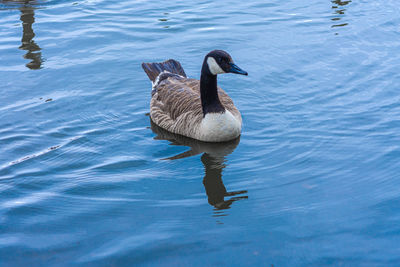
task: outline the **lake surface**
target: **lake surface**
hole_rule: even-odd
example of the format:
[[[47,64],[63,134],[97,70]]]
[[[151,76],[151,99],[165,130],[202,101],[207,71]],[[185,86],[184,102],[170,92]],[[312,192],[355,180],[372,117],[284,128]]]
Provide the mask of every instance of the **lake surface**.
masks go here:
[[[400,259],[400,27],[400,9],[397,1],[296,1],[114,1],[95,0],[79,1],[50,0],[22,2],[0,0],[0,266],[328,266],[398,266]],[[141,66],[141,62],[155,62],[173,58],[180,61],[189,77],[198,78],[204,55],[214,49],[223,49],[229,52],[237,64],[248,72],[250,76],[220,75],[218,84],[226,90],[242,113],[244,125],[240,140],[212,145],[170,134],[152,125],[148,115],[151,85]]]

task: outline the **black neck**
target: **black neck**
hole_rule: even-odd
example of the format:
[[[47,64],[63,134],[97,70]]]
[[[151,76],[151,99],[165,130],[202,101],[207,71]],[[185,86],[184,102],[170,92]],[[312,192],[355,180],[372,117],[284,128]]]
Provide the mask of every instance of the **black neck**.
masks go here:
[[[206,63],[206,59],[203,64],[200,81],[201,103],[202,103],[203,117],[208,113],[223,113],[225,110],[220,101],[218,96],[217,81],[217,75],[213,75],[209,70],[207,62]]]

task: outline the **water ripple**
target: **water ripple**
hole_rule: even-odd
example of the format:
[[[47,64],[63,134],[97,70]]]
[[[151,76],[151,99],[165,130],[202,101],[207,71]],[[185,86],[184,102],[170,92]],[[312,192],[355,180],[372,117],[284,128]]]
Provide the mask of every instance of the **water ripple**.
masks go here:
[[[4,266],[44,265],[56,266],[113,264],[118,265],[266,265],[286,266],[355,265],[396,265],[399,205],[400,98],[398,93],[400,56],[398,52],[399,22],[397,1],[235,1],[231,2],[202,0],[195,4],[183,1],[173,1],[166,4],[148,1],[93,1],[38,0],[34,1],[0,1],[0,83],[3,92],[0,97],[0,257]],[[249,72],[249,77],[221,76],[218,84],[226,90],[242,113],[244,125],[240,142],[226,146],[200,144],[155,130],[148,117],[151,86],[140,66],[141,62],[160,61],[170,58],[178,59],[190,77],[199,78],[201,64],[205,53],[215,48],[228,50],[238,64]]]

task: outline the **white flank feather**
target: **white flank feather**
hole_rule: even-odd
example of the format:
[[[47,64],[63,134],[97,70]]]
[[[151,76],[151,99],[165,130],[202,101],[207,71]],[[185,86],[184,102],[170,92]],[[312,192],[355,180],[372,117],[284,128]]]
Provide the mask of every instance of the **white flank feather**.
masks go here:
[[[209,142],[219,142],[226,141],[234,139],[240,135],[241,131],[241,119],[234,117],[232,113],[227,110],[223,113],[207,113],[201,122],[199,129],[198,135],[198,139]]]

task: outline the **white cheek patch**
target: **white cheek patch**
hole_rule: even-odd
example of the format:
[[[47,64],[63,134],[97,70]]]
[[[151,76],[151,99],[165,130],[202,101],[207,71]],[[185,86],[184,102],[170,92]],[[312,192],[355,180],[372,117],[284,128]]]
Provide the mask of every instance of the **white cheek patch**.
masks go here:
[[[225,73],[217,63],[213,57],[208,57],[207,62],[210,72],[214,75]]]

